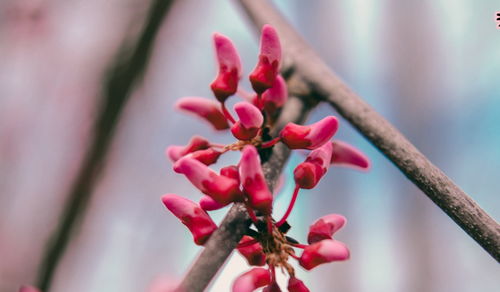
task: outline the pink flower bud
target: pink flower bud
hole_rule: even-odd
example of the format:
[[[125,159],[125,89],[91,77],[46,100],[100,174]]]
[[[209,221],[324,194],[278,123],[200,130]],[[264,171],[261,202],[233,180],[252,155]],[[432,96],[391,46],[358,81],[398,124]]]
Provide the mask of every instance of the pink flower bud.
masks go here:
[[[220,169],[220,174],[223,176],[228,177],[234,179],[238,182],[238,185],[240,182],[239,171],[238,167],[234,165],[229,165],[231,166],[227,166]]]
[[[227,204],[226,205],[222,204],[219,203],[209,196],[207,195],[203,195],[199,202],[200,207],[204,210],[207,211],[211,211],[220,209],[226,206]]]
[[[241,73],[241,62],[238,53],[231,40],[225,36],[217,33],[215,33],[213,37],[217,59],[219,67],[218,75],[211,85],[211,89],[216,97],[220,102],[224,102],[230,96],[236,93]]]
[[[308,292],[310,291],[305,285],[302,281],[294,277],[290,277],[289,281],[288,282],[288,287],[287,287],[289,292]]]
[[[232,292],[251,292],[261,287],[268,285],[271,281],[271,275],[268,269],[260,268],[253,268],[253,269],[241,275],[237,278],[233,284],[232,288]]]
[[[282,291],[276,281],[273,282],[269,285],[265,287],[262,291],[263,292],[280,292]]]
[[[262,94],[262,98],[264,105],[264,109],[269,113],[274,113],[278,109],[282,107],[286,102],[288,98],[288,93],[286,83],[282,76],[278,75],[271,88],[267,90]]]
[[[326,143],[321,146],[311,151],[307,157],[305,162],[298,165],[294,171],[294,176],[296,184],[301,188],[305,189],[309,189],[314,188],[327,171],[330,165],[330,161],[332,156],[332,147],[331,143]]]
[[[263,125],[264,120],[263,116],[260,110],[255,106],[248,102],[239,102],[234,105],[234,109],[238,116],[242,126],[248,129],[255,128],[259,128]]]
[[[167,156],[172,162],[176,162],[179,159],[187,154],[200,150],[206,149],[210,147],[210,142],[204,138],[199,136],[193,136],[189,142],[186,146],[181,146],[173,145],[168,147],[166,151]]]
[[[162,197],[162,200],[165,205],[176,217],[180,219],[183,224],[186,225],[193,235],[195,243],[199,245],[203,245],[217,228],[215,224],[206,212],[200,208],[200,206],[190,200],[174,194],[167,194]]]
[[[210,123],[216,130],[221,130],[228,129],[229,125],[223,113],[219,108],[219,104],[214,101],[199,97],[184,97],[177,101],[176,108],[196,115],[204,119]]]
[[[303,189],[311,189],[315,187],[320,180],[324,173],[321,167],[317,164],[309,162],[305,162],[298,164],[294,171],[294,176],[295,182],[297,186]]]
[[[359,150],[349,144],[338,140],[332,141],[333,151],[331,162],[332,164],[337,165],[346,166],[359,169],[366,170],[370,168],[370,161],[368,157]]]
[[[260,243],[257,242],[253,244],[248,246],[246,246],[237,248],[238,252],[243,256],[245,257],[248,262],[249,265],[258,266],[262,266],[266,264],[266,256],[263,251],[263,249]],[[248,236],[244,236],[240,242],[240,244],[244,244],[247,242],[254,240],[252,237]]]
[[[333,234],[345,225],[347,219],[343,216],[338,214],[329,214],[318,219],[310,226],[308,236],[308,243],[310,244],[326,239],[332,239]]]
[[[273,197],[267,186],[262,170],[259,156],[255,147],[248,144],[243,150],[240,162],[240,178],[242,182],[243,188],[249,200],[249,205],[253,208],[260,211],[266,215],[270,214],[272,209],[272,203]]]
[[[243,126],[240,121],[236,121],[231,128],[231,132],[236,139],[241,140],[250,140],[256,137],[258,133],[259,129],[260,128],[254,128],[248,129]]]
[[[319,265],[325,263],[336,261],[341,261],[349,259],[349,251],[345,244],[341,242],[335,240],[329,239],[325,239],[310,245],[305,248],[299,261],[300,265],[306,269],[306,270],[310,270]]]
[[[250,75],[250,81],[254,90],[259,94],[262,94],[268,88],[272,87],[278,73],[281,59],[281,45],[276,31],[271,25],[264,25],[262,32],[260,43],[260,51],[258,63]]]
[[[209,196],[219,203],[224,205],[233,202],[242,200],[242,196],[239,187],[239,183],[234,179],[219,175],[204,164],[199,161],[189,157],[184,157],[176,162],[174,165],[174,171],[185,175],[195,187],[197,187],[200,191]]]
[[[326,143],[336,132],[338,128],[338,120],[333,116],[329,116],[313,124],[305,126],[289,123],[284,127],[280,133],[281,140],[291,149],[314,149],[319,147]]]
[[[216,150],[212,148],[208,148],[210,149],[200,150],[196,151],[188,155],[190,157],[199,161],[208,166],[212,164],[216,163],[222,152]]]
[[[19,292],[40,292],[40,290],[32,286],[28,285],[22,285],[19,290]]]

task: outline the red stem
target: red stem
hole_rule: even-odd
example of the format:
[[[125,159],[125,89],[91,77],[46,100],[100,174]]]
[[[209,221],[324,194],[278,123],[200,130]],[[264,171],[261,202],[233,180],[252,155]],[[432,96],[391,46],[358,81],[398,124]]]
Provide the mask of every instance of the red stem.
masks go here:
[[[292,243],[288,242],[286,243],[294,247],[303,249],[307,247],[309,245],[302,244]]]
[[[267,223],[268,233],[271,234],[272,234],[273,228],[273,224],[271,218],[271,216],[267,216],[266,219],[267,219]]]
[[[277,222],[279,223],[276,223],[276,226],[279,227],[283,224],[285,223],[293,208],[295,203],[300,189],[299,186],[296,185],[292,196],[291,201],[286,212],[282,218],[282,219]]]
[[[227,109],[224,103],[221,103],[221,108],[223,113],[227,120],[228,119],[232,124],[236,123],[235,119],[233,117],[229,111]]]
[[[247,205],[246,206],[247,211],[249,215],[249,216],[253,222],[254,223],[256,224],[258,221],[258,220],[252,208]]]
[[[278,143],[281,139],[281,137],[277,137],[269,141],[265,142],[261,144],[261,148],[268,148],[273,146]]]

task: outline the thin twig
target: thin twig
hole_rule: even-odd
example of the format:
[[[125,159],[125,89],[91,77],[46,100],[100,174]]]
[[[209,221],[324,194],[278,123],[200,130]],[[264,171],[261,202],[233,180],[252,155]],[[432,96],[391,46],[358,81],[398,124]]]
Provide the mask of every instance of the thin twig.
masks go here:
[[[227,258],[246,232],[250,224],[250,220],[245,207],[241,202],[233,205],[217,229],[210,237],[203,250],[190,269],[179,286],[178,291],[184,291],[195,292],[204,290],[224,263]],[[272,153],[268,160],[263,163],[263,169],[266,180],[270,189],[273,190],[283,167],[290,154],[290,150],[283,144],[281,143],[274,146]],[[307,103],[302,99],[293,97],[289,99],[283,110],[274,132],[275,135],[287,122],[303,123],[309,112],[316,104]]]
[[[303,81],[312,92],[329,103],[362,134],[402,171],[404,175],[418,187],[496,260],[500,262],[500,225],[438,168],[434,165],[392,125],[367,104],[344,83],[337,76],[306,43],[267,0],[240,0],[239,2],[253,22],[255,27],[259,28],[266,23],[272,24],[277,30],[282,41],[287,69],[293,72]]]
[[[133,47],[126,46],[109,70],[107,78],[104,84],[103,95],[103,103],[96,121],[91,145],[86,155],[80,171],[71,189],[59,224],[54,232],[48,245],[38,271],[37,286],[41,291],[48,292],[58,265],[67,247],[76,224],[82,216],[90,199],[95,182],[107,152],[122,111],[136,84],[140,81],[147,64],[155,38],[162,22],[173,0],[155,0],[152,5],[142,32]]]

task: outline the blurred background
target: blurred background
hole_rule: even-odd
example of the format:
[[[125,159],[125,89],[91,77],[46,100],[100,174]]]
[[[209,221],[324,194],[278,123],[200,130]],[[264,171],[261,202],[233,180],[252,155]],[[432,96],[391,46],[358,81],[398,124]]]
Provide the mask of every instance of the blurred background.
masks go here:
[[[0,292],[16,291],[21,283],[34,283],[50,238],[61,221],[64,206],[72,196],[81,196],[75,188],[90,196],[55,273],[50,292],[148,291],[152,285],[170,284],[181,278],[201,249],[193,244],[187,229],[162,206],[160,196],[170,191],[197,201],[200,196],[185,178],[174,173],[163,152],[168,145],[185,143],[196,133],[222,144],[232,140],[229,133],[215,133],[206,124],[174,111],[173,103],[182,96],[212,96],[209,85],[216,73],[211,33],[218,31],[232,38],[241,55],[246,75],[256,63],[258,43],[254,30],[235,1],[176,1],[171,5],[155,9],[165,11],[164,21],[160,23],[149,51],[150,59],[144,59],[144,73],[139,75],[141,64],[117,67],[141,37],[154,1],[126,0],[2,0],[0,10]],[[500,169],[500,33],[493,18],[500,7],[498,0],[427,0],[423,1],[375,0],[302,1],[283,0],[274,2],[294,26],[340,76],[372,106],[402,131],[414,144],[498,221],[500,217],[499,175]],[[500,266],[343,119],[337,137],[359,147],[373,160],[369,173],[340,168],[332,169],[315,190],[302,192],[289,221],[293,226],[290,235],[305,242],[308,227],[316,218],[329,213],[345,214],[349,224],[336,235],[352,249],[350,261],[325,265],[307,273],[298,267],[298,276],[314,291],[498,291],[500,284]],[[228,291],[233,279],[248,268],[242,258],[234,253],[208,291]],[[291,194],[292,182],[289,178],[275,204],[276,214],[283,214]],[[310,123],[335,112],[327,106],[319,106],[310,117]],[[139,77],[113,81],[113,72],[134,72]],[[293,154],[286,169],[288,176],[302,157]],[[234,162],[239,155],[227,155],[218,165]],[[220,221],[227,209],[215,212],[213,218]],[[110,133],[108,144],[95,141]],[[98,154],[89,158],[93,146]],[[91,174],[81,175],[90,166]]]

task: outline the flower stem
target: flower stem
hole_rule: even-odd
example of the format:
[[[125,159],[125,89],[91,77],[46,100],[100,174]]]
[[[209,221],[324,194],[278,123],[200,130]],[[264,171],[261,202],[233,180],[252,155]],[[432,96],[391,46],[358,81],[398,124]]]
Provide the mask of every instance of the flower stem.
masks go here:
[[[226,119],[227,119],[233,124],[237,122],[235,120],[229,111],[227,109],[225,105],[225,103],[221,103],[221,108],[224,115]]]
[[[252,208],[247,205],[249,204],[246,204],[247,214],[248,212],[249,216],[255,225],[256,223],[257,225],[258,220],[255,214],[255,213]]]
[[[277,225],[275,226],[279,227],[284,223],[285,223],[293,208],[295,203],[300,189],[299,186],[296,185],[292,196],[291,201],[289,205],[287,210],[281,220],[277,221],[279,222],[275,224]]]
[[[269,141],[265,142],[261,144],[261,148],[268,148],[273,146],[278,143],[281,139],[281,137],[277,137]]]

